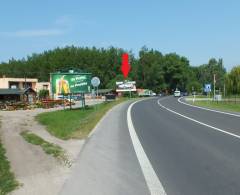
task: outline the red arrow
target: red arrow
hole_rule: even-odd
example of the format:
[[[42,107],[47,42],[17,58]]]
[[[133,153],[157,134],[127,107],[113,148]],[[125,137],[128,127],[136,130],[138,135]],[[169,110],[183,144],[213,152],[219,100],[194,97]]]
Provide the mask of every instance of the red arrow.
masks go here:
[[[128,75],[130,71],[131,67],[129,63],[129,55],[126,53],[125,52],[122,56],[122,63],[121,70],[123,74],[123,75],[125,79]]]

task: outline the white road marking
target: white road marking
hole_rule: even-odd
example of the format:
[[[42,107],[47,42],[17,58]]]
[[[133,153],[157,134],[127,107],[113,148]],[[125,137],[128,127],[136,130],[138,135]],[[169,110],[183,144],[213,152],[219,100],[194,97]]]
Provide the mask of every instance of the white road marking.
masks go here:
[[[153,168],[141,144],[137,135],[134,127],[132,121],[131,114],[131,110],[134,104],[135,104],[140,101],[132,103],[129,107],[127,111],[127,121],[128,127],[134,148],[144,176],[151,195],[166,195],[166,193],[162,185]]]
[[[197,106],[186,103],[181,101],[182,97],[178,99],[178,102],[182,104],[197,108],[205,110],[214,112],[224,114],[233,116],[240,117],[240,115],[232,113],[230,113],[222,111],[214,110],[207,108]]]
[[[158,101],[158,105],[163,108],[175,114],[187,119],[197,123],[204,126],[211,128],[219,132],[235,137],[239,139],[240,139],[240,136],[233,133],[231,133],[227,131],[221,129],[207,124],[194,119],[179,113],[164,106],[160,103],[160,98]]]

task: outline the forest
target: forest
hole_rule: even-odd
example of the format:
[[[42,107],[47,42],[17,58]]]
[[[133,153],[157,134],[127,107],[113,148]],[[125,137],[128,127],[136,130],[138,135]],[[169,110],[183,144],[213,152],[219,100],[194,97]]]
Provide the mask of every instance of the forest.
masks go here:
[[[93,76],[97,76],[101,79],[101,84],[100,88],[115,88],[115,82],[118,81],[124,80],[121,71],[121,57],[123,53],[127,52],[130,57],[131,70],[128,76],[127,80],[135,80],[138,88],[147,88],[152,90],[157,93],[167,91],[170,93],[177,88],[181,90],[190,92],[194,91],[201,92],[203,91],[204,84],[211,83],[213,86],[213,76],[215,73],[216,79],[216,89],[221,91],[225,88],[227,94],[236,94],[240,92],[240,67],[238,66],[234,67],[228,74],[226,71],[222,59],[209,59],[207,64],[203,64],[198,66],[191,66],[187,57],[179,55],[175,53],[164,54],[159,51],[145,47],[141,48],[137,56],[137,57],[130,51],[119,48],[112,47],[106,48],[66,46],[67,47],[50,50],[37,54],[32,54],[22,59],[11,59],[7,62],[2,62],[0,65],[0,75],[10,77],[20,77],[37,78],[41,81],[49,81],[49,76],[51,72],[62,71],[70,69],[76,69],[83,72],[90,72]]]

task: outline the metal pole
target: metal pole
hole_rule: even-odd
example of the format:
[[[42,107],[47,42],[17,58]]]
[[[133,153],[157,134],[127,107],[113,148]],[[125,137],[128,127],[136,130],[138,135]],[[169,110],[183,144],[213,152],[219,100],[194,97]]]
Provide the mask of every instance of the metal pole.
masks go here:
[[[97,100],[98,98],[98,85],[97,87]]]
[[[24,89],[26,89],[26,71],[24,75],[25,80]]]
[[[85,108],[85,94],[83,92],[83,108]]]
[[[224,84],[224,99],[226,95],[225,83]]]
[[[70,92],[70,111],[72,108],[72,94]]]
[[[215,101],[215,84],[216,82],[215,77],[215,73],[214,76],[214,97],[213,97]]]

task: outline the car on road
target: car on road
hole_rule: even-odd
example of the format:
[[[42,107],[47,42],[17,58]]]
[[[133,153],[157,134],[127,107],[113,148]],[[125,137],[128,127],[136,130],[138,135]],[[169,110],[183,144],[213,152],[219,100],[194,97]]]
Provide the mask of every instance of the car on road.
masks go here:
[[[188,96],[188,92],[181,92],[181,95],[184,96]]]
[[[181,92],[179,90],[175,90],[177,91],[174,91],[174,97],[181,97]]]

